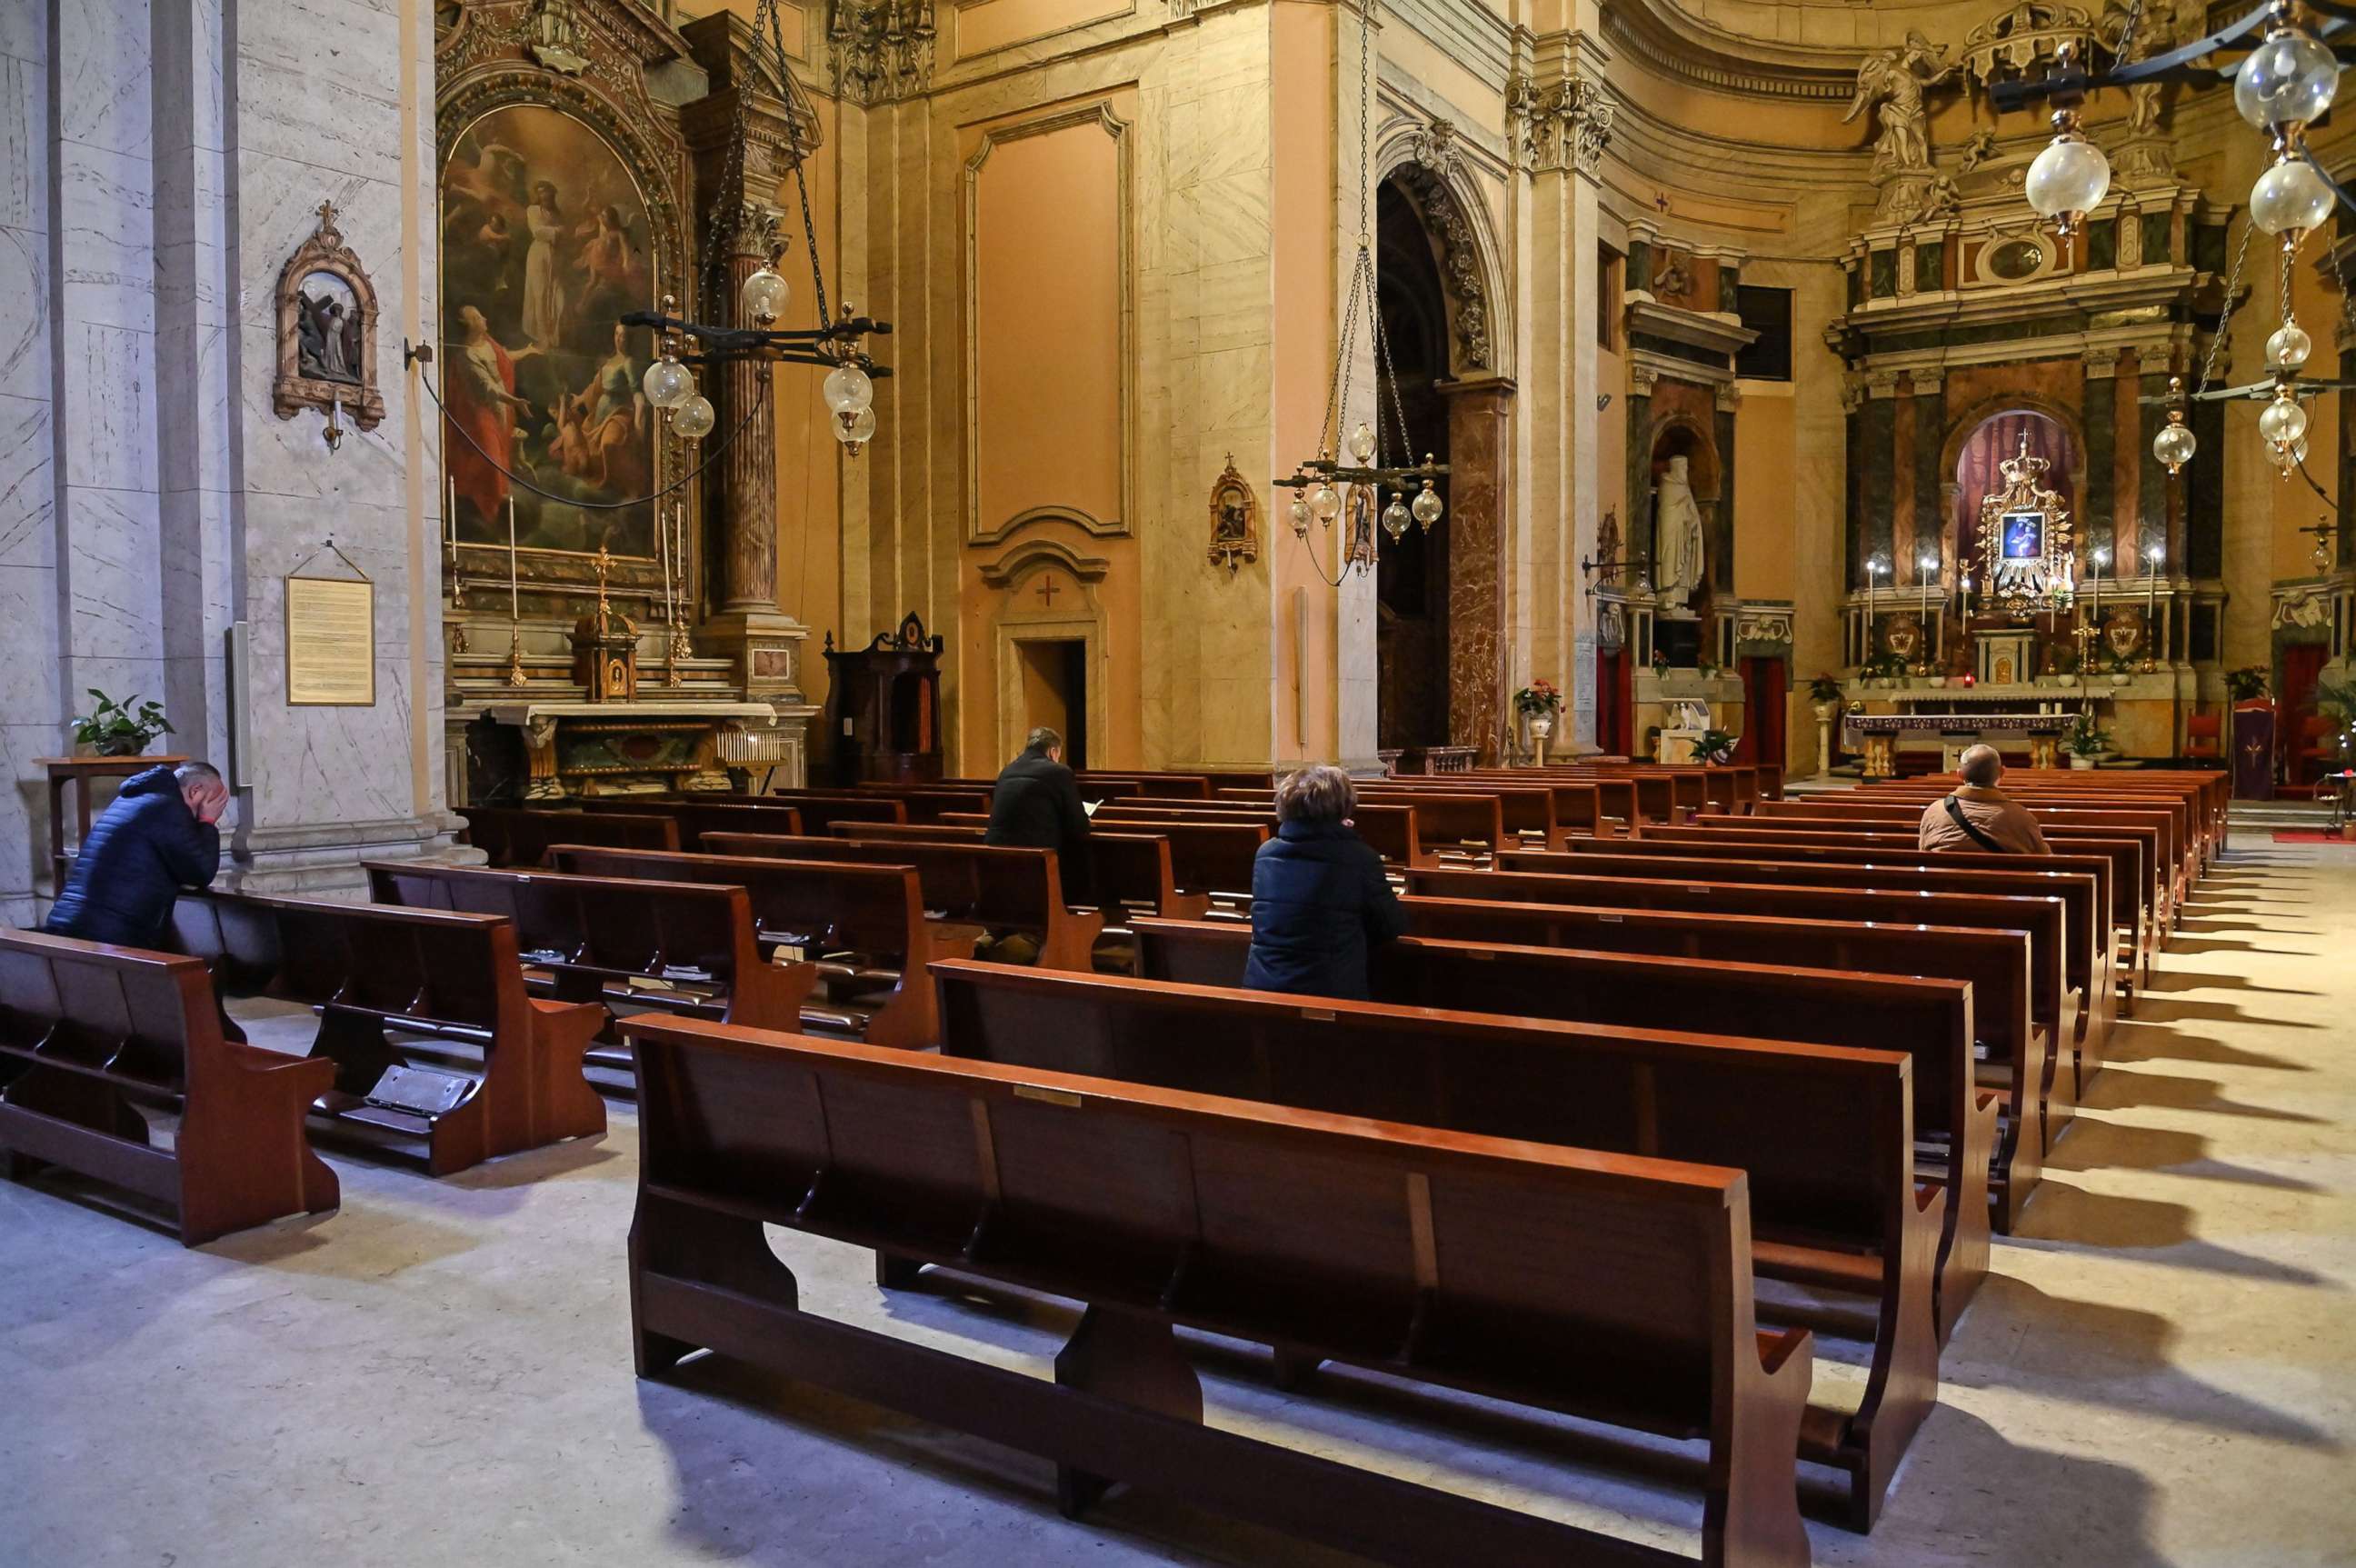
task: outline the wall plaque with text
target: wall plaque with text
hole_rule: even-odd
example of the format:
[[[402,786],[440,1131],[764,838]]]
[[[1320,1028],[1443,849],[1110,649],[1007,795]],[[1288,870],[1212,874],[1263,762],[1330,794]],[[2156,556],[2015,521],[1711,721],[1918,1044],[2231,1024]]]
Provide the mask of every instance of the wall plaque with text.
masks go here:
[[[374,705],[376,701],[373,584],[368,580],[290,576],[284,579],[286,673],[286,700],[289,705]]]

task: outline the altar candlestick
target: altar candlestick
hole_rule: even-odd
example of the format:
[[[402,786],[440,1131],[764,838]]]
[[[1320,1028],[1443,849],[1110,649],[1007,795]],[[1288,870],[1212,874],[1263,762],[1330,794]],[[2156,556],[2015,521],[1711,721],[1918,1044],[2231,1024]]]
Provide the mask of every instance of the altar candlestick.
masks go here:
[[[508,512],[509,527],[509,551],[510,573],[510,599],[511,621],[519,622],[518,571],[517,563],[517,529],[514,497],[511,493],[508,499]]]
[[[654,520],[657,532],[658,553],[663,575],[663,598],[664,615],[667,621],[675,618],[673,607],[670,542],[669,532],[659,515],[659,507]]]
[[[447,517],[446,523],[448,542],[452,551],[454,567],[456,560],[457,536],[456,522],[455,473],[447,478]]]
[[[1968,629],[1971,567],[1967,561],[1959,561],[1961,575],[1961,607],[1959,618],[1966,634]]]

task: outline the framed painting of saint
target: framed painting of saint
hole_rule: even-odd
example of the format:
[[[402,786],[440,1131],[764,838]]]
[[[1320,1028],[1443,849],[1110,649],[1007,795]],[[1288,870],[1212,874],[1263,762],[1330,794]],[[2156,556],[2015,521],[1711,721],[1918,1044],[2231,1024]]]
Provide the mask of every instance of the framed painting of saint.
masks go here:
[[[592,557],[602,545],[622,559],[655,555],[655,505],[641,499],[657,488],[659,421],[638,385],[652,349],[648,332],[619,324],[622,313],[655,307],[659,284],[646,199],[627,166],[595,127],[559,108],[539,103],[509,104],[482,113],[449,142],[440,182],[443,393],[455,428],[444,430],[451,531],[460,544],[506,546],[511,517],[520,550]],[[579,576],[552,560],[543,576]]]

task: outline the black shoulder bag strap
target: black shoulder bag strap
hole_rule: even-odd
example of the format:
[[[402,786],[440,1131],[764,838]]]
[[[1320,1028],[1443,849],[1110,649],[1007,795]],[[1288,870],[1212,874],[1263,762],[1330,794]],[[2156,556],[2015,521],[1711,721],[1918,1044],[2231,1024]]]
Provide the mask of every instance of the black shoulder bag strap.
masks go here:
[[[1970,820],[1961,808],[1956,796],[1952,793],[1943,800],[1946,811],[1956,825],[1987,852],[1997,854],[2008,853],[2003,846]]]

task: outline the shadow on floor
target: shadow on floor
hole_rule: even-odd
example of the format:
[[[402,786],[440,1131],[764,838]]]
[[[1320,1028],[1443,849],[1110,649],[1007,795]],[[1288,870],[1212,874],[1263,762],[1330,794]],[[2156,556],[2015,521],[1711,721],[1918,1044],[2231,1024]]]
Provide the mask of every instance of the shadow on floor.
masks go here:
[[[2112,1064],[2097,1076],[2083,1105],[2094,1111],[2117,1111],[2142,1107],[2242,1116],[2260,1120],[2310,1125],[2327,1125],[2329,1119],[2296,1112],[2242,1103],[2222,1097],[2223,1085],[2216,1080],[2172,1074],[2126,1072]]]
[[[2010,1244],[2065,1248],[2094,1247],[2145,1256],[2153,1262],[2235,1277],[2335,1289],[2341,1288],[2325,1276],[2296,1265],[2237,1251],[2201,1238],[2191,1226],[2191,1209],[2186,1205],[2153,1198],[2092,1191],[2055,1178],[2051,1172],[2068,1151],[2074,1131],[2048,1155],[2049,1174],[2037,1191]]]
[[[2147,993],[2169,993],[2210,990],[2233,990],[2258,993],[2309,997],[2319,996],[2322,993],[2305,989],[2257,985],[2243,975],[2227,973],[2207,974],[2190,972],[2164,970],[2155,975],[2147,989]]]
[[[2165,1410],[2172,1420],[2329,1453],[2340,1449],[2340,1440],[2301,1415],[2272,1407],[2191,1375],[2170,1358],[2181,1332],[2166,1316],[2128,1305],[2052,1295],[2012,1276],[1992,1273],[1961,1324],[1942,1366],[1942,1380],[1959,1389],[2002,1386],[2085,1404],[2137,1412]],[[1976,1314],[1981,1321],[2007,1326],[1984,1342],[1970,1337]],[[2047,1562],[2091,1561],[2055,1555]]]
[[[2312,1194],[2327,1193],[2329,1188],[2295,1177],[2218,1161],[2211,1157],[2212,1140],[2201,1133],[2130,1126],[2082,1115],[2047,1159],[2047,1170],[2061,1172],[2119,1169],[2165,1171],[2172,1175],[2235,1182],[2271,1189]]]
[[[2248,1051],[2212,1037],[2147,1027],[2131,1021],[2117,1026],[2104,1053],[2107,1064],[2166,1060],[2179,1060],[2220,1067],[2246,1067],[2278,1071],[2312,1072],[2319,1069],[2311,1063]]]
[[[2306,1021],[2265,1016],[2249,1013],[2235,1003],[2172,996],[2152,996],[2138,1002],[2136,1024],[2165,1025],[2193,1021],[2238,1024],[2243,1026],[2314,1030],[2327,1027],[2323,1025]]]

